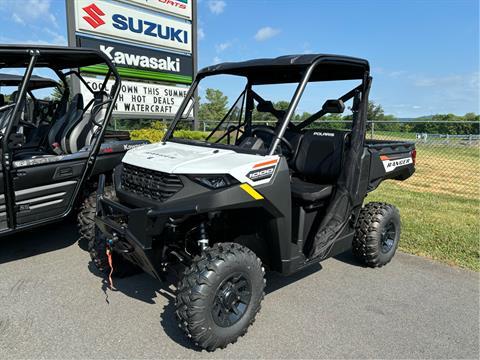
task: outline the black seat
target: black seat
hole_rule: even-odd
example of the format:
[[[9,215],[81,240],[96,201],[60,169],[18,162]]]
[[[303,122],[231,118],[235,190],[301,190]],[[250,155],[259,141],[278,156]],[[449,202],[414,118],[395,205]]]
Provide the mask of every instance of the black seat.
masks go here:
[[[94,141],[99,128],[103,123],[105,119],[106,113],[109,103],[109,95],[105,92],[95,92],[93,102],[88,104],[87,107],[91,107],[90,112],[70,123],[66,126],[61,138],[61,147],[64,152],[69,154],[77,152],[86,146],[91,145]]]
[[[292,161],[293,172],[291,184],[292,197],[302,204],[307,203],[313,203],[323,201],[330,197],[333,192],[334,186],[339,176],[345,150],[348,140],[349,132],[338,130],[311,130],[304,133],[300,140],[298,148]]]
[[[333,185],[326,185],[318,184],[307,182],[302,180],[297,177],[292,177],[291,186],[292,197],[302,203],[314,203],[329,197],[333,191]]]

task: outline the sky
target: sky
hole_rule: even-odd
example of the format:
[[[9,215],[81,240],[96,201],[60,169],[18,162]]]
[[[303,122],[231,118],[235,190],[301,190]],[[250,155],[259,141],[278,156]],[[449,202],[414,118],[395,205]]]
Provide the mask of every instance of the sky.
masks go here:
[[[480,113],[479,26],[479,0],[227,0],[198,0],[199,67],[226,61],[237,61],[255,58],[274,57],[289,54],[318,53],[332,53],[364,58],[370,61],[373,82],[370,98],[383,106],[386,113],[401,117],[414,117],[439,113],[451,113],[462,115],[468,112]],[[65,0],[0,0],[0,43],[44,43],[62,45],[67,43],[65,11]],[[321,107],[314,94],[310,94],[300,110],[312,112]],[[276,93],[289,99],[289,91]],[[225,89],[230,98],[235,95],[232,89]]]

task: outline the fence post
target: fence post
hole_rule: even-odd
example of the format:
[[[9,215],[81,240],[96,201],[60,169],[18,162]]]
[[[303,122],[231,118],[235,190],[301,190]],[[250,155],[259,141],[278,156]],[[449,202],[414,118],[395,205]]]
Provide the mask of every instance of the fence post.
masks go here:
[[[372,119],[371,124],[371,140],[373,140],[374,136],[374,125],[375,127],[374,122]]]

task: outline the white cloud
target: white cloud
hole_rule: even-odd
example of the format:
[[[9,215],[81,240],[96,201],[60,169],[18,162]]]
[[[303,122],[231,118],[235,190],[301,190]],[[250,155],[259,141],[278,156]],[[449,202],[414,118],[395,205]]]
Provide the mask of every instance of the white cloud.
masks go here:
[[[226,5],[225,1],[221,0],[212,0],[208,1],[208,6],[210,10],[212,13],[217,15],[223,13],[223,12],[225,9]]]
[[[478,93],[479,92],[480,78],[480,72],[474,72],[469,74],[453,74],[442,76],[436,76],[412,75],[409,78],[413,80],[413,84],[417,87],[425,87],[434,88],[437,90],[443,89],[447,91],[459,91],[463,93],[467,91]]]
[[[222,59],[217,56],[216,55],[213,59],[213,64],[217,64],[222,62]]]
[[[3,11],[12,13],[12,20],[23,25],[30,24],[34,20],[40,20],[49,21],[55,28],[59,28],[58,22],[52,11],[52,0],[35,0],[13,1],[0,0],[0,5]]]
[[[55,45],[67,45],[67,39],[62,35],[48,28],[44,28],[44,31],[51,36],[51,41],[49,42]]]
[[[225,51],[227,49],[232,46],[231,42],[225,42],[223,43],[218,44],[215,46],[217,53],[219,53]]]
[[[267,26],[268,27],[264,27],[258,30],[255,36],[255,40],[260,41],[264,41],[269,39],[279,34],[280,32],[280,30]]]
[[[203,40],[205,37],[205,33],[203,28],[201,27],[199,27],[197,32],[198,40]]]
[[[13,13],[12,16],[12,20],[17,23],[23,25],[25,25],[25,21],[19,16],[15,13]]]

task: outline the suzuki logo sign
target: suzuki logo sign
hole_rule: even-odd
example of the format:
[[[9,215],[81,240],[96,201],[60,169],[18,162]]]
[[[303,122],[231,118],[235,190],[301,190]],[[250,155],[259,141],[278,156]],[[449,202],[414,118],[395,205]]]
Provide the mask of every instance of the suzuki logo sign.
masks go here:
[[[76,31],[114,38],[134,43],[141,43],[152,46],[165,47],[190,53],[192,49],[191,40],[191,32],[192,28],[191,23],[183,20],[169,18],[146,11],[125,6],[121,4],[108,2],[101,0],[94,1],[90,0],[75,0],[76,16]]]
[[[105,14],[98,6],[94,4],[90,4],[90,5],[83,8],[84,12],[88,14],[89,15],[82,18],[86,21],[95,29],[100,26],[105,24],[105,21],[102,20],[101,16],[105,16]]]

